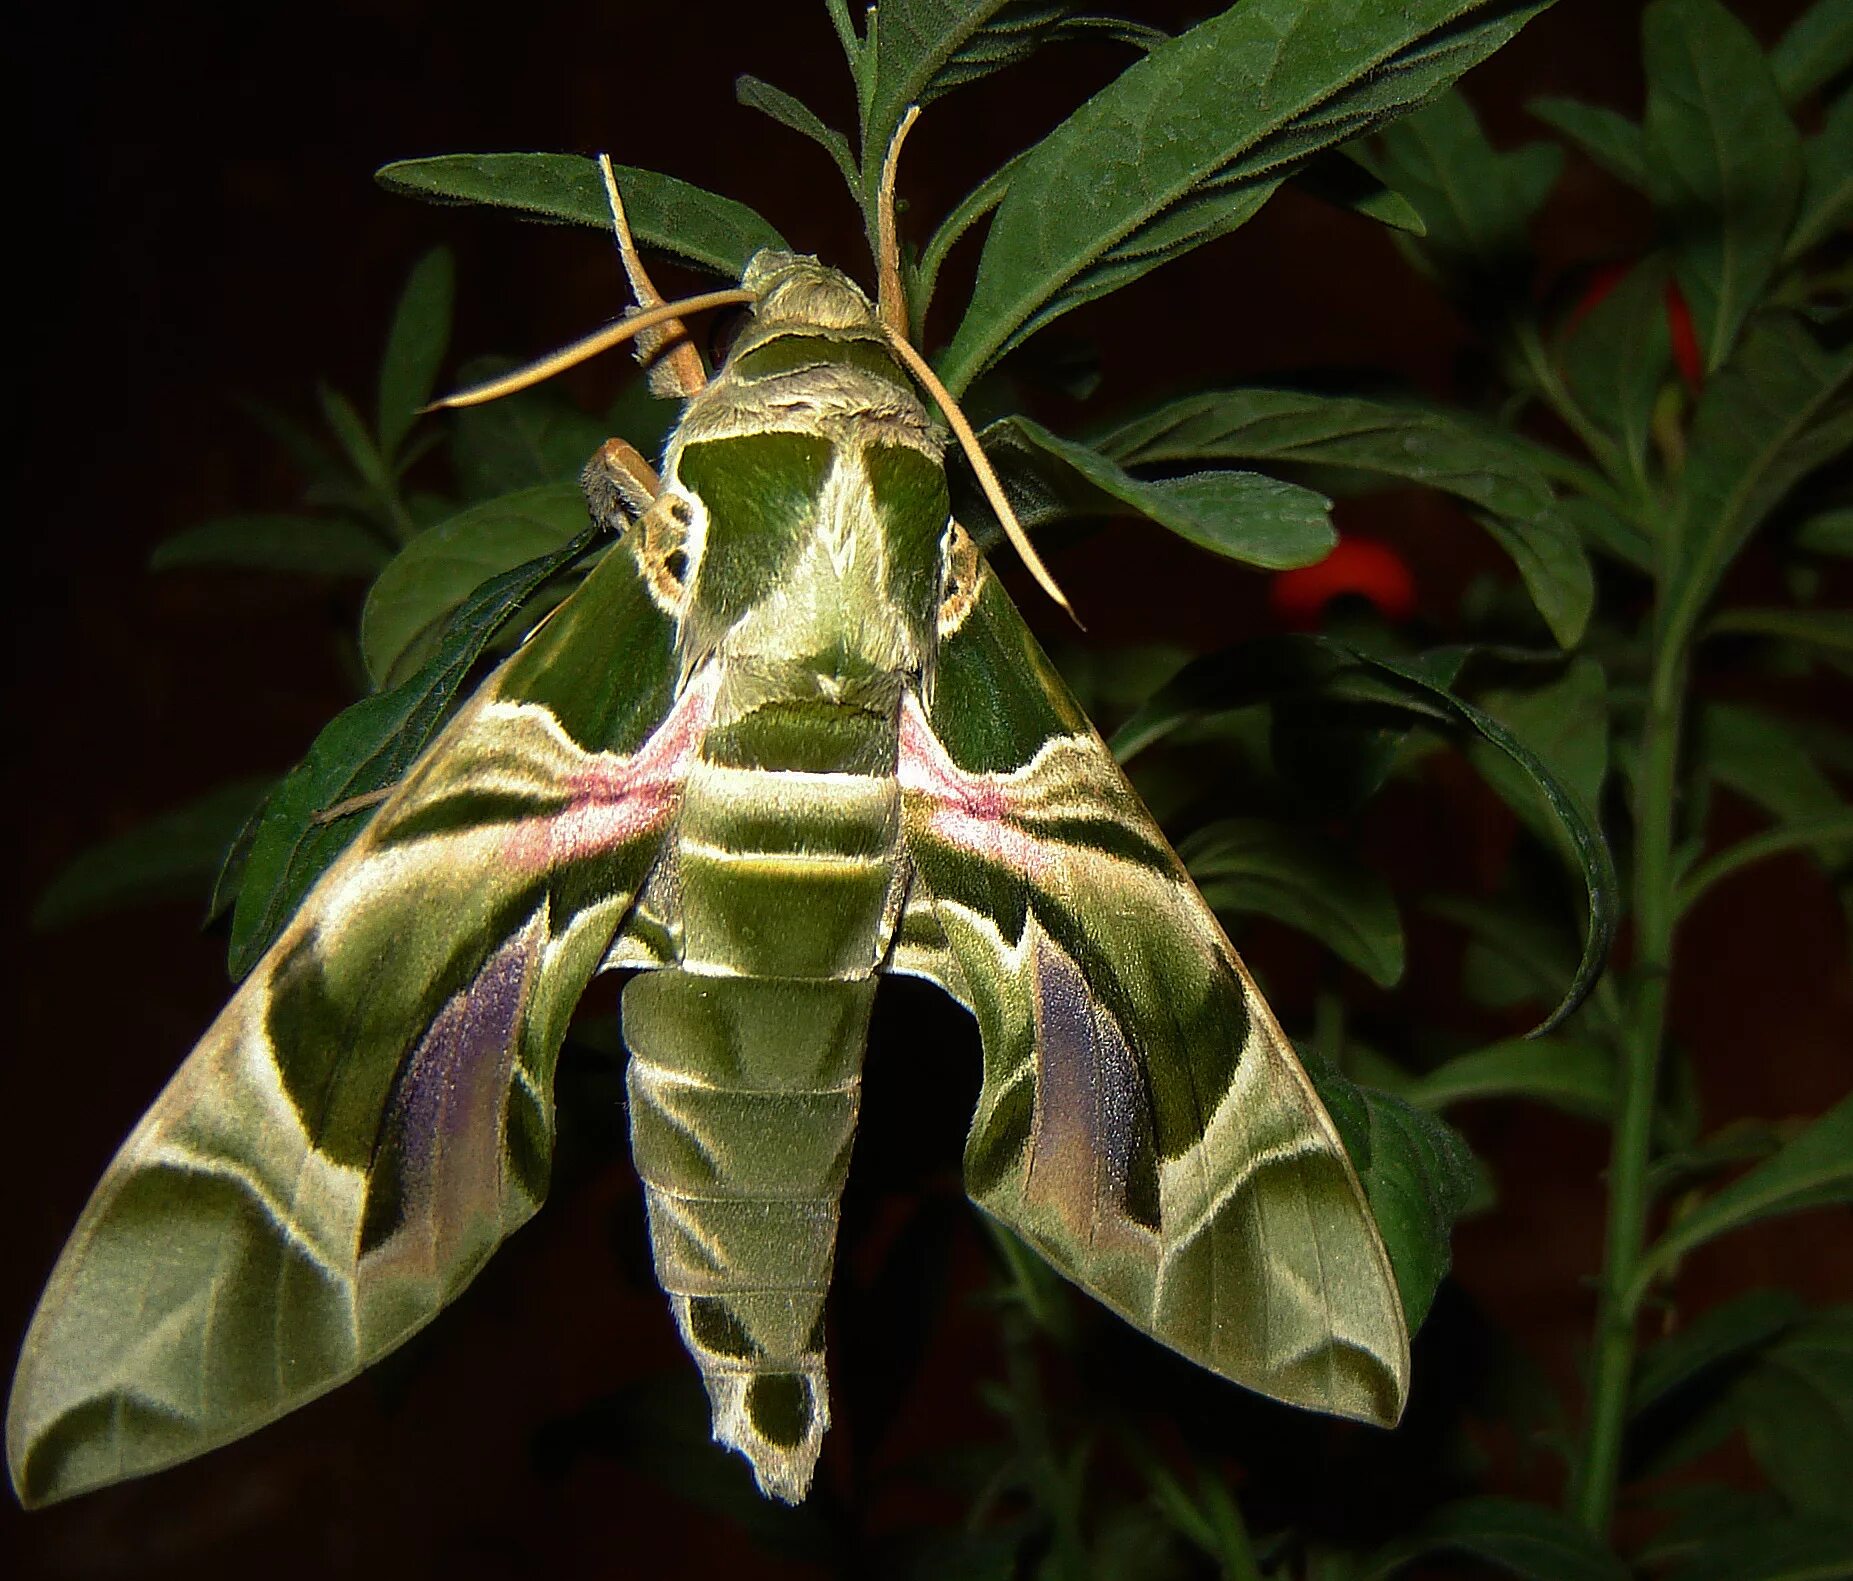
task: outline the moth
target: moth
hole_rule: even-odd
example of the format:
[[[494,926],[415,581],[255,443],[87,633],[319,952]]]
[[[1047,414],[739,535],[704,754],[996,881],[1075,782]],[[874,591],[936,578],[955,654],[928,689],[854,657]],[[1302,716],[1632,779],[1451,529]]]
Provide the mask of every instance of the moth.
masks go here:
[[[246,1434],[352,1377],[429,1321],[542,1202],[550,1164],[555,1061],[575,1005],[595,973],[621,969],[632,1153],[645,1193],[656,1272],[710,1397],[715,1438],[745,1455],[766,1495],[803,1499],[829,1423],[823,1315],[877,977],[904,972],[935,982],[976,1017],[983,1079],[963,1163],[970,1197],[1115,1313],[1222,1377],[1289,1403],[1393,1425],[1408,1390],[1408,1342],[1397,1285],[1355,1171],[1290,1044],[1210,911],[948,503],[946,414],[1009,531],[1015,520],[957,408],[907,341],[893,295],[891,223],[879,303],[814,258],[763,250],[733,292],[664,305],[635,256],[613,187],[614,213],[640,311],[596,341],[654,335],[658,375],[687,398],[657,472],[615,441],[588,468],[588,497],[622,532],[579,588],[486,679],[329,869],[114,1158],[58,1261],[24,1342],[7,1415],[8,1465],[22,1500],[43,1503],[162,1468]],[[746,324],[710,381],[675,315],[719,300],[746,304]]]

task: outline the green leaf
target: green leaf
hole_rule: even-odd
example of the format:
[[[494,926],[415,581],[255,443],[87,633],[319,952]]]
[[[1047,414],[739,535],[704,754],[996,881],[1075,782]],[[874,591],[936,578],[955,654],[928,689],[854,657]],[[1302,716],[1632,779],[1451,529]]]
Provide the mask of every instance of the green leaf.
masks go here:
[[[1535,753],[1580,799],[1586,810],[1599,808],[1609,760],[1609,724],[1606,676],[1600,663],[1587,656],[1577,656],[1549,682],[1529,689],[1492,691],[1480,697],[1481,706]],[[1555,838],[1553,822],[1539,820],[1538,808],[1525,783],[1511,778],[1509,760],[1477,746],[1472,754],[1476,766],[1543,840]]]
[[[384,569],[370,590],[361,615],[360,638],[363,659],[376,688],[395,684],[425,660],[437,629],[474,590],[494,576],[557,551],[586,528],[587,506],[577,484],[549,484],[498,498],[464,510],[418,536]]]
[[[1514,279],[1521,289],[1532,265],[1528,229],[1562,168],[1562,149],[1541,141],[1503,152],[1492,147],[1464,96],[1452,91],[1386,129],[1379,137],[1378,173],[1413,203],[1427,225],[1421,253],[1436,260],[1444,274],[1469,280]]]
[[[1784,99],[1791,104],[1853,67],[1853,15],[1842,0],[1818,0],[1792,24],[1768,56],[1769,66]]]
[[[1423,216],[1409,199],[1389,185],[1351,150],[1340,148],[1311,158],[1292,180],[1291,185],[1327,203],[1341,207],[1398,231],[1419,237],[1427,232]]]
[[[1408,1535],[1398,1538],[1376,1552],[1359,1581],[1388,1581],[1417,1559],[1430,1554],[1463,1554],[1505,1573],[1535,1581],[1629,1581],[1630,1570],[1599,1541],[1553,1509],[1501,1498],[1472,1498],[1441,1507]]]
[[[1729,360],[1740,329],[1777,268],[1801,185],[1801,143],[1763,55],[1750,31],[1716,0],[1654,0],[1643,17],[1643,46],[1648,85],[1643,135],[1656,207],[1675,238],[1678,278],[1691,311],[1708,369],[1715,371]]]
[[[1613,110],[1567,98],[1542,97],[1529,102],[1529,111],[1565,136],[1596,164],[1637,191],[1648,191],[1650,179],[1642,127]]]
[[[1374,479],[1417,483],[1453,494],[1485,513],[1476,518],[1514,558],[1531,597],[1560,643],[1567,646],[1579,640],[1593,604],[1593,574],[1579,536],[1558,508],[1529,443],[1451,413],[1416,406],[1282,389],[1257,388],[1207,392],[1173,400],[1117,424],[1094,439],[1097,447],[1122,465],[1173,465],[1214,460],[1241,460],[1340,469]]]
[[[1562,925],[1526,903],[1532,896],[1507,897],[1496,903],[1459,895],[1432,895],[1422,901],[1422,911],[1462,928],[1468,939],[1462,970],[1463,989],[1474,1002],[1486,1008],[1507,1009],[1528,1003],[1549,1003],[1560,982],[1576,968],[1573,941]]]
[[[462,488],[472,502],[539,485],[574,483],[585,463],[610,434],[608,423],[571,405],[557,390],[541,387],[485,404],[458,409],[454,414],[449,456]],[[513,365],[502,359],[483,358],[467,363],[462,373],[466,384],[493,377]]]
[[[1809,1208],[1853,1200],[1853,1098],[1848,1098],[1800,1132],[1772,1157],[1717,1192],[1669,1228],[1643,1259],[1635,1282],[1641,1290],[1689,1252],[1708,1241],[1763,1219]]]
[[[595,160],[561,153],[452,154],[392,163],[377,171],[375,179],[389,190],[429,200],[495,206],[608,231],[612,222],[602,176]],[[613,167],[635,239],[733,280],[739,278],[752,255],[763,247],[784,248],[788,245],[769,223],[744,205],[659,173],[626,166]]]
[[[1677,629],[1690,629],[1738,551],[1784,494],[1807,473],[1833,457],[1848,441],[1846,407],[1834,408],[1835,398],[1853,376],[1853,349],[1824,351],[1796,318],[1770,312],[1757,318],[1731,365],[1709,383],[1692,420],[1682,492],[1684,509],[1676,525],[1680,551],[1668,597],[1669,617]]]
[[[391,325],[379,375],[377,420],[380,448],[389,457],[395,457],[415,420],[418,409],[430,402],[448,345],[454,304],[455,266],[449,250],[440,246],[424,255],[414,267],[403,290]]]
[[[927,105],[944,94],[1017,63],[1045,45],[1094,31],[1146,50],[1166,38],[1160,30],[1111,17],[1073,15],[1075,6],[1040,0],[886,0],[872,11],[868,48],[872,71],[864,121],[862,160],[865,175],[873,179],[908,106]]]
[[[1477,8],[1468,0],[1248,0],[1154,49],[1074,113],[1028,155],[990,225],[969,309],[941,363],[940,374],[956,394],[1006,351],[1060,314],[1128,283],[1168,260],[1245,222],[1298,164],[1324,148],[1349,140],[1433,95],[1512,36],[1543,5],[1541,0],[1512,0]]]
[[[1343,846],[1311,829],[1294,828],[1263,820],[1229,819],[1209,824],[1181,840],[1177,851],[1209,904],[1221,914],[1260,914],[1309,934],[1384,988],[1398,982],[1404,969],[1404,941],[1399,915],[1387,881]]]
[[[1739,1523],[1704,1545],[1689,1561],[1666,1573],[1669,1581],[1843,1581],[1853,1573],[1853,1523],[1829,1517],[1782,1514],[1753,1524]]]
[[[1665,301],[1669,275],[1662,260],[1642,260],[1583,320],[1566,326],[1561,339],[1564,376],[1579,406],[1600,426],[1618,437],[1635,479],[1645,487],[1653,413],[1663,384],[1671,372],[1671,350]]]
[[[1320,1056],[1301,1050],[1307,1068],[1356,1168],[1392,1263],[1410,1332],[1418,1330],[1450,1265],[1452,1228],[1469,1204],[1478,1177],[1474,1159],[1459,1135],[1443,1122],[1388,1094],[1355,1085]]]
[[[1706,628],[1705,635],[1750,635],[1772,637],[1830,651],[1853,652],[1853,613],[1834,609],[1780,607],[1768,608],[1737,607],[1723,611],[1714,617]]]
[[[1790,1331],[1765,1351],[1738,1388],[1748,1446],[1769,1481],[1795,1509],[1808,1514],[1846,1519],[1853,1510],[1853,1308],[1824,1313]]]
[[[1326,555],[1336,541],[1323,495],[1255,473],[1227,470],[1207,471],[1154,480],[1136,479],[1099,450],[1058,437],[1026,417],[1012,417],[986,428],[981,439],[1026,527],[1068,518],[1140,514],[1208,550],[1248,564],[1276,569],[1312,563]]]
[[[181,899],[203,901],[226,850],[267,785],[263,780],[238,780],[149,819],[133,829],[86,850],[64,867],[39,894],[30,919],[34,929],[52,929],[126,908]]]
[[[1746,705],[1707,701],[1698,715],[1698,758],[1709,779],[1756,803],[1785,826],[1824,824],[1845,816],[1849,806],[1844,796],[1787,721]],[[1831,868],[1853,856],[1853,844],[1829,844],[1821,848],[1822,858]]]
[[[348,398],[332,388],[323,384],[318,392],[325,419],[353,470],[382,512],[390,514],[396,499],[396,484],[391,470],[363,419]]]
[[[1613,1116],[1616,1090],[1614,1055],[1592,1039],[1557,1032],[1543,1039],[1507,1039],[1453,1058],[1416,1079],[1402,1094],[1409,1102],[1421,1108],[1439,1110],[1459,1102],[1493,1098],[1519,1098],[1545,1103],[1577,1116],[1602,1120]]]
[[[844,134],[829,127],[807,106],[794,96],[750,74],[743,74],[735,79],[736,98],[742,105],[756,109],[783,125],[818,144],[833,160],[854,195],[859,192],[859,180],[854,155]]]
[[[1853,508],[1843,507],[1824,511],[1808,519],[1797,529],[1794,540],[1795,546],[1812,553],[1853,559]]]
[[[1692,908],[1712,886],[1744,867],[1778,854],[1810,849],[1821,854],[1823,860],[1834,866],[1833,858],[1853,849],[1853,808],[1841,814],[1784,824],[1744,839],[1692,867],[1679,884],[1677,906],[1680,914]]]
[[[159,571],[206,566],[240,567],[343,577],[371,577],[384,565],[390,553],[378,534],[358,521],[337,517],[256,514],[219,517],[187,527],[158,545],[149,558],[150,569]]]
[[[1853,221],[1853,91],[1846,91],[1828,109],[1821,130],[1803,145],[1803,185],[1796,216],[1784,254],[1784,262],[1793,262]]]
[[[1636,1369],[1631,1392],[1630,1411],[1638,1415],[1658,1406],[1691,1384],[1764,1349],[1801,1319],[1805,1309],[1799,1297],[1788,1291],[1759,1288],[1700,1315],[1644,1351]]]
[[[1565,999],[1538,1030],[1540,1036],[1569,1014],[1593,986],[1607,955],[1616,917],[1617,885],[1607,845],[1577,796],[1503,726],[1438,683],[1429,656],[1413,661],[1392,661],[1323,637],[1295,636],[1256,640],[1188,664],[1116,733],[1112,748],[1124,761],[1196,714],[1299,694],[1367,705],[1482,739],[1512,759],[1550,809],[1562,831],[1562,846],[1583,880],[1588,906],[1584,952]],[[1460,659],[1455,655],[1444,672],[1451,676]]]
[[[470,671],[503,622],[541,586],[586,553],[603,534],[591,526],[569,544],[485,583],[449,618],[424,666],[403,685],[352,704],[320,731],[306,756],[270,794],[246,862],[231,927],[229,967],[235,981],[245,976],[284,927],[318,877],[366,824],[358,809],[337,816],[338,808],[394,786],[442,725]]]

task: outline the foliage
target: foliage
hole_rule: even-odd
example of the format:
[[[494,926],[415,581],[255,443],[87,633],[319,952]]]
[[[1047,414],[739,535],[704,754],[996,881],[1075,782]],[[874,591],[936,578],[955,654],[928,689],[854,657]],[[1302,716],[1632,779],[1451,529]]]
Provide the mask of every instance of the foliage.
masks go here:
[[[1072,676],[1213,904],[1234,924],[1259,915],[1318,940],[1334,956],[1304,1048],[1379,1216],[1412,1322],[1445,1307],[1450,1226],[1495,1190],[1441,1114],[1466,1101],[1547,1103],[1611,1128],[1608,1233],[1585,1397],[1545,1414],[1581,1423],[1561,1509],[1499,1496],[1466,1480],[1429,1482],[1395,1527],[1365,1532],[1292,1496],[1287,1478],[1326,1454],[1325,1430],[1240,1401],[1154,1424],[1138,1389],[1172,1364],[1084,1313],[1050,1271],[998,1230],[991,1301],[1003,1327],[1003,1375],[987,1387],[994,1429],[956,1476],[971,1518],[918,1536],[892,1573],[1076,1576],[1137,1574],[1389,1578],[1444,1554],[1520,1577],[1824,1576],[1853,1570],[1848,1482],[1853,1343],[1849,1318],[1767,1290],[1694,1314],[1680,1300],[1681,1262],[1700,1245],[1776,1216],[1853,1200],[1853,1098],[1811,1121],[1699,1123],[1665,1010],[1681,920],[1754,861],[1803,852],[1853,896],[1852,740],[1831,726],[1705,689],[1710,653],[1750,654],[1773,673],[1853,672],[1853,627],[1820,593],[1853,540],[1829,485],[1853,437],[1844,227],[1853,209],[1853,43],[1836,0],[1819,0],[1767,55],[1720,0],[1653,0],[1645,13],[1642,117],[1556,98],[1532,109],[1562,140],[1495,148],[1453,81],[1515,34],[1549,0],[1244,0],[1179,36],[1029,0],[888,0],[859,27],[844,0],[828,1],[859,109],[852,135],[766,82],[742,77],[740,100],[825,149],[874,235],[881,159],[904,115],[1065,40],[1093,34],[1133,53],[1120,76],[957,204],[902,270],[915,331],[953,313],[934,293],[951,247],[982,232],[975,285],[935,362],[955,394],[1034,378],[1018,349],[1050,322],[1238,229],[1288,182],[1394,226],[1400,248],[1481,336],[1496,376],[1473,411],[1406,396],[1249,387],[1192,392],[1061,435],[1018,413],[987,426],[983,443],[1032,531],[1132,513],[1247,567],[1316,562],[1334,542],[1325,490],[1424,486],[1457,499],[1511,562],[1524,597],[1483,596],[1440,645],[1378,623],[1323,636],[1257,637],[1180,665],[1134,695],[1076,665]],[[648,449],[667,419],[633,401],[593,419],[547,388],[460,415],[422,416],[447,357],[455,266],[442,248],[414,268],[389,331],[371,418],[338,391],[320,392],[323,433],[260,414],[302,467],[314,511],[203,522],[161,547],[158,571],[219,563],[370,582],[357,644],[374,691],[338,717],[268,794],[243,779],[78,861],[41,900],[42,924],[211,879],[240,974],[445,716],[486,649],[533,624],[595,551],[572,480],[609,432]],[[1439,742],[1459,743],[1519,830],[1503,893],[1399,893],[1365,854],[1359,812],[1416,782]],[[1607,293],[1568,309],[1538,286],[1528,233],[1569,159],[1588,159],[1652,209],[1656,240]],[[574,155],[486,154],[403,161],[379,172],[393,190],[608,228],[596,166]],[[617,169],[638,241],[725,276],[780,233],[745,206],[659,173]],[[1410,914],[1461,936],[1460,1021],[1419,1033],[1381,1007],[1406,973]],[[1768,1486],[1756,1496],[1709,1489],[1680,1507],[1634,1480],[1681,1465],[1740,1433]],[[797,1530],[745,1509],[694,1449],[655,1464],[685,1495],[736,1513],[769,1549]],[[1419,1406],[1437,1351],[1418,1352],[1418,1406],[1401,1435],[1428,1449],[1463,1441],[1465,1425]],[[1732,577],[1749,553],[1777,564],[1791,601],[1734,606]],[[1714,851],[1705,817],[1720,795],[1752,803],[1765,827]],[[1617,1503],[1647,1512],[1661,1501],[1646,1547],[1612,1546]],[[1354,1477],[1389,1476],[1395,1441],[1350,1451]],[[1126,1384],[1054,1395],[1049,1380],[1097,1376],[1110,1361]],[[1631,937],[1624,964],[1599,977],[1622,905]],[[960,513],[982,541],[995,524],[972,487]],[[1369,1044],[1347,999],[1401,1033]],[[1647,1310],[1676,1314],[1657,1344],[1640,1344]],[[446,463],[448,490],[409,487]],[[1280,1465],[1253,1463],[1278,1431]]]

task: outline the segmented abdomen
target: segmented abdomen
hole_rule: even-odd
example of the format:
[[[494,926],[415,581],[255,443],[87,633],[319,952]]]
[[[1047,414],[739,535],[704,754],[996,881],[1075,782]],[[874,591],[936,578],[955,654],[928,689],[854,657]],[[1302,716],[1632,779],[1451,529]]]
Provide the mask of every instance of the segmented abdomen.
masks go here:
[[[842,1189],[853,1139],[874,976],[892,926],[900,795],[893,773],[868,772],[870,735],[894,726],[860,709],[814,702],[771,705],[782,717],[715,733],[689,777],[671,857],[681,962],[633,979],[623,995],[634,1157],[645,1188],[657,1274],[710,1393],[716,1438],[747,1453],[764,1490],[793,1503],[808,1489],[828,1417],[822,1325]],[[846,732],[859,747],[848,759],[839,750]],[[766,757],[803,766],[764,767]]]

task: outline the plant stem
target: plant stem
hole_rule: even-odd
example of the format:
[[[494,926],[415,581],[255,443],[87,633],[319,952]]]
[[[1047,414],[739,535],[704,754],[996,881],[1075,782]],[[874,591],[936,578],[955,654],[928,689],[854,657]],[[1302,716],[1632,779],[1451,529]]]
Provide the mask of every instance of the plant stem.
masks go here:
[[[1634,989],[1625,1016],[1621,1100],[1610,1164],[1607,1234],[1591,1374],[1587,1439],[1575,1499],[1575,1514],[1584,1528],[1598,1537],[1606,1534],[1614,1510],[1634,1358],[1638,1297],[1633,1288],[1644,1245],[1650,1200],[1648,1178],[1677,906],[1674,849],[1688,631],[1661,627],[1644,723],[1634,802],[1635,839],[1633,889],[1635,936]]]

